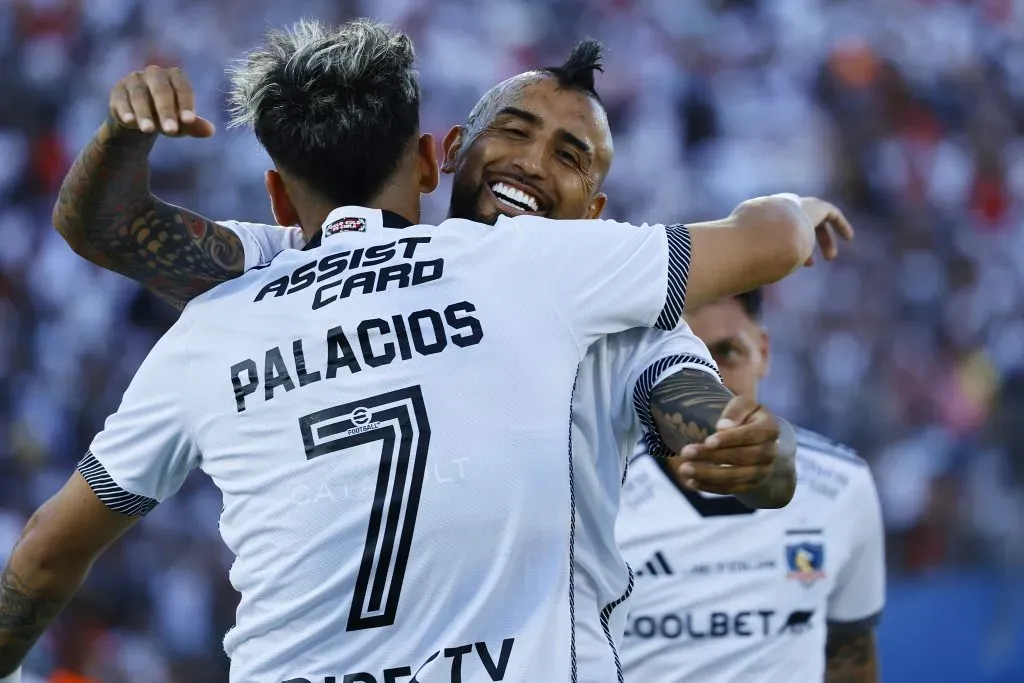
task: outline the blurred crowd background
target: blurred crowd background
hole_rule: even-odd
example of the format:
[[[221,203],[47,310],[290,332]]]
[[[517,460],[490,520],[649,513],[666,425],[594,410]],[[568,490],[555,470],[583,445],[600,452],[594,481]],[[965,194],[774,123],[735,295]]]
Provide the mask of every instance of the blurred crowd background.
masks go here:
[[[617,156],[607,187],[610,217],[670,222],[720,217],[746,197],[785,190],[828,197],[848,211],[859,236],[838,262],[806,270],[769,290],[765,322],[772,332],[773,366],[764,401],[791,420],[856,447],[875,469],[889,534],[892,593],[882,637],[887,681],[1024,681],[1020,578],[1024,571],[1024,420],[1024,315],[1024,1],[1015,0],[292,0],[4,0],[0,5],[0,439],[0,563],[32,510],[60,487],[174,312],[126,280],[77,259],[51,228],[50,212],[64,172],[105,115],[108,89],[121,75],[150,63],[184,66],[196,87],[199,114],[223,124],[227,64],[260,40],[264,28],[311,16],[337,23],[361,14],[392,21],[409,31],[417,43],[424,93],[423,128],[441,138],[492,84],[530,67],[560,63],[575,40],[588,34],[602,40],[610,52],[599,88],[612,120]],[[50,681],[225,681],[220,638],[232,622],[235,596],[226,580],[230,557],[218,537],[219,494],[199,474],[102,559],[74,607],[33,655],[32,670]],[[155,191],[164,198],[217,218],[271,221],[261,176],[269,162],[249,132],[220,129],[212,140],[161,140],[153,157]],[[925,677],[914,647],[940,662],[943,651],[968,661],[960,674],[947,667]],[[447,206],[447,183],[426,203],[425,218],[440,220]]]

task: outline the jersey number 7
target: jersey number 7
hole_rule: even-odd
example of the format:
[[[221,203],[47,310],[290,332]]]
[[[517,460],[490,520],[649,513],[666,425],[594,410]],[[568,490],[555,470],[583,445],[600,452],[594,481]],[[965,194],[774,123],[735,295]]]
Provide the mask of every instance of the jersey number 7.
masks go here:
[[[420,387],[417,385],[322,410],[300,418],[299,422],[307,460],[377,441],[381,441],[381,457],[378,469],[373,503],[346,630],[351,631],[389,626],[395,622],[400,594],[408,561],[425,472],[430,436],[430,428]]]

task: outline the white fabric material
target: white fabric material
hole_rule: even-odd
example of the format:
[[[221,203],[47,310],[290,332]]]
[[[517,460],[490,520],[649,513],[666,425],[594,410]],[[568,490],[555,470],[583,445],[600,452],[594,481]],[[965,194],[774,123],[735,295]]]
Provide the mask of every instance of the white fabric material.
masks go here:
[[[604,335],[680,319],[689,253],[685,228],[638,227],[602,221],[501,220],[495,227],[456,220],[398,230],[383,227],[380,213],[348,208],[327,220],[321,246],[307,251],[290,250],[189,303],[175,327],[157,344],[80,468],[101,499],[116,509],[139,515],[178,489],[190,469],[201,467],[224,494],[221,535],[237,557],[230,576],[241,597],[237,625],[225,638],[234,681],[320,680],[354,674],[413,676],[421,683],[449,681],[456,666],[467,683],[495,680],[566,680],[574,667],[570,602],[576,518],[569,414],[577,369],[585,350]]]
[[[653,459],[642,454],[631,465],[617,531],[623,553],[637,575],[621,657],[626,681],[650,683],[684,680],[730,683],[751,680],[778,683],[821,681],[824,677],[826,632],[829,622],[860,622],[869,629],[885,604],[884,534],[874,483],[867,465],[851,452],[807,431],[798,430],[798,487],[793,501],[786,508],[743,513],[742,505],[731,498],[684,494]]]
[[[629,571],[615,541],[613,530],[619,508],[624,469],[635,448],[641,425],[634,407],[634,394],[639,378],[653,369],[663,368],[651,382],[652,386],[685,367],[717,375],[717,369],[705,345],[696,337],[684,322],[672,332],[637,328],[603,337],[589,347],[579,367],[571,414],[573,447],[572,479],[577,511],[573,550],[573,613],[578,680],[587,683],[613,683],[618,680],[617,649],[622,641],[630,580]],[[245,262],[266,266],[282,249],[301,247],[301,232],[296,241],[281,240],[281,228],[268,225],[235,223],[237,231],[249,234],[242,238],[247,250]],[[261,244],[261,260],[250,259],[252,244]]]

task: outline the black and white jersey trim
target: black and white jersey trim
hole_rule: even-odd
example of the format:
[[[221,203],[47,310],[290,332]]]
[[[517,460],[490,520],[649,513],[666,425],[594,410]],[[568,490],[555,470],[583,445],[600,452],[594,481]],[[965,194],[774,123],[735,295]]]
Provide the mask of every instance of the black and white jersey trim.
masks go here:
[[[128,492],[117,485],[103,466],[89,450],[76,467],[92,490],[102,503],[111,509],[124,515],[133,517],[146,515],[159,504],[157,500]]]
[[[679,365],[696,364],[711,369],[721,382],[720,375],[712,362],[698,356],[686,354],[670,356],[660,359],[648,367],[641,375],[635,385],[633,395],[634,409],[644,429],[644,438],[648,451],[652,456],[661,458],[670,457],[674,454],[664,447],[657,435],[654,419],[649,406],[651,392],[661,374],[671,367]]]
[[[601,625],[612,652],[616,669],[618,683],[624,682],[620,658],[611,633],[610,624],[611,617],[615,609],[629,598],[634,588],[635,581],[634,574],[631,567],[627,563],[626,568],[628,572],[628,581],[627,586],[624,592],[619,598],[605,606],[600,615]]]
[[[668,246],[668,270],[667,289],[665,303],[655,325],[658,329],[667,330],[673,330],[678,324],[683,312],[691,258],[691,238],[689,229],[684,225],[667,226],[666,231]]]
[[[578,669],[576,643],[575,612],[575,552],[576,508],[574,478],[574,458],[572,432],[572,401],[570,400],[567,450],[568,450],[570,514],[569,525],[569,611],[570,637],[570,683],[578,683]],[[571,396],[575,395],[576,387],[578,382],[579,364],[576,370]]]

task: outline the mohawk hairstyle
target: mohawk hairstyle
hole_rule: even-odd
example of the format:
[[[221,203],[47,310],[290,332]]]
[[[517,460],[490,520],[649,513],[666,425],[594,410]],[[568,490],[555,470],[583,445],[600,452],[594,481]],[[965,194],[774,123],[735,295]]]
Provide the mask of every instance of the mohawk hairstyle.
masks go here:
[[[524,76],[543,74],[555,77],[560,87],[581,91],[599,103],[602,102],[595,89],[594,71],[602,71],[603,45],[596,40],[588,38],[576,44],[567,60],[561,66],[551,66],[525,72],[509,79],[493,87],[483,95],[473,108],[468,117],[466,125],[472,136],[487,119],[494,115],[493,108],[508,84]]]
[[[603,71],[603,45],[595,39],[587,38],[576,44],[567,60],[560,66],[543,67],[540,71],[554,76],[562,87],[575,89],[584,92],[600,102],[600,98],[595,89],[595,71]]]

